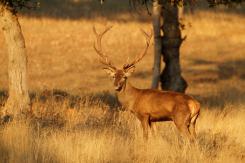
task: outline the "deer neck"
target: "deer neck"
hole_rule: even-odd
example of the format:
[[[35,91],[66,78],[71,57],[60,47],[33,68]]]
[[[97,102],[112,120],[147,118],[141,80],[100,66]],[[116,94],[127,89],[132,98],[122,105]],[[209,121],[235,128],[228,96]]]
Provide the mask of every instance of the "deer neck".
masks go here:
[[[117,95],[120,102],[126,109],[133,111],[133,107],[135,103],[137,97],[139,93],[139,89],[138,89],[131,85],[129,81],[126,81],[126,82],[121,91],[116,93],[118,94]]]

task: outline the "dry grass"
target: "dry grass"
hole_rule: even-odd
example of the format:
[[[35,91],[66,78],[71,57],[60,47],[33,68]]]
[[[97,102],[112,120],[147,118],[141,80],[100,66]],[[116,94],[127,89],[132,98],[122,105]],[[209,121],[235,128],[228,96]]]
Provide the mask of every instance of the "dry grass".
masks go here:
[[[46,162],[76,163],[81,162],[245,162],[245,128],[244,124],[245,114],[245,59],[244,52],[245,42],[244,17],[235,14],[215,13],[200,11],[194,15],[186,17],[186,22],[191,22],[191,27],[187,26],[184,32],[188,37],[181,49],[181,59],[184,77],[188,80],[189,86],[187,92],[199,99],[202,104],[201,115],[197,123],[198,138],[196,145],[190,145],[181,138],[173,124],[169,122],[157,124],[159,132],[156,138],[151,137],[147,144],[143,143],[141,127],[137,119],[130,113],[123,111],[117,102],[113,92],[112,84],[102,70],[92,46],[94,38],[91,28],[95,24],[100,30],[105,23],[115,26],[112,30],[104,39],[104,47],[114,62],[120,65],[128,55],[132,58],[145,44],[139,28],[150,29],[150,21],[123,21],[131,16],[123,12],[116,17],[107,20],[103,18],[91,19],[87,18],[67,19],[51,17],[33,17],[25,15],[20,20],[26,40],[28,53],[29,83],[32,94],[32,105],[34,116],[32,120],[23,122],[16,122],[0,128],[0,162]],[[152,52],[152,45],[148,54],[142,62],[138,64],[135,74],[131,79],[133,84],[141,88],[149,87],[151,78]],[[0,83],[2,91],[7,89],[7,57],[3,38],[0,32],[0,54],[1,58]],[[2,104],[5,98],[3,91],[1,97]]]
[[[43,112],[35,112],[36,119],[31,121],[31,123],[25,122],[21,122],[13,123],[1,129],[0,145],[0,154],[3,162],[64,162],[68,163],[75,162],[236,162],[243,162],[245,157],[245,145],[244,134],[245,128],[243,124],[243,120],[245,116],[244,106],[238,105],[228,105],[222,110],[203,110],[197,124],[198,138],[196,144],[191,145],[187,143],[179,136],[177,131],[172,123],[166,123],[158,124],[158,133],[157,137],[151,137],[149,142],[145,144],[142,138],[141,127],[139,123],[131,113],[120,111],[109,112],[106,105],[99,103],[95,104],[80,100],[80,106],[73,109],[68,109],[70,105],[55,101],[44,103],[43,106],[49,108]],[[36,102],[33,109],[39,111],[41,102]]]

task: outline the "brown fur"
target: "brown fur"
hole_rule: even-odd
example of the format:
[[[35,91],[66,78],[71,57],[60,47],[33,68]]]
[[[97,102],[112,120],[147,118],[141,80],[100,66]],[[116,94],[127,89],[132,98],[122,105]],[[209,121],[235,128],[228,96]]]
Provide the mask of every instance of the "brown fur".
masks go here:
[[[168,91],[162,91],[150,89],[138,89],[132,86],[127,80],[126,72],[122,70],[109,70],[111,71],[110,75],[114,77],[114,86],[117,92],[118,97],[121,104],[133,113],[140,121],[142,125],[143,129],[143,134],[146,139],[148,138],[148,128],[152,128],[152,123],[162,121],[173,121],[180,132],[192,140],[196,137],[195,126],[196,120],[198,117],[200,109],[200,103],[190,96],[186,95],[186,94]]]

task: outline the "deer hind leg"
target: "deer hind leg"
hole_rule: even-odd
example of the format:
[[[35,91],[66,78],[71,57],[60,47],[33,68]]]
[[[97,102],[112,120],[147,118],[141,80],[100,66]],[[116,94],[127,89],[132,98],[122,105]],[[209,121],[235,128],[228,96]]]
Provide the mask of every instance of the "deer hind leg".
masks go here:
[[[188,106],[190,110],[191,114],[190,118],[191,117],[190,123],[189,130],[191,134],[194,139],[196,138],[196,134],[195,127],[196,121],[199,115],[200,109],[200,103],[196,101],[189,101]]]
[[[175,119],[174,117],[174,122],[177,128],[183,136],[187,137],[188,139],[192,141],[194,139],[191,134],[189,130],[190,122],[191,121],[190,116],[189,114],[185,115],[181,114],[183,115],[178,114],[180,115],[176,115]]]
[[[189,128],[190,134],[191,132],[192,137],[196,138],[196,134],[195,127],[196,121],[199,115],[199,113],[198,113],[192,117],[191,120]]]

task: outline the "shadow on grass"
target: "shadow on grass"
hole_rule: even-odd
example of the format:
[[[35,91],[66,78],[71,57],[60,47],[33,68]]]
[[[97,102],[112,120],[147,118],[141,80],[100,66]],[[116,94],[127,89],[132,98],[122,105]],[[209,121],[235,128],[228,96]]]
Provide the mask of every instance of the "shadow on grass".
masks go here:
[[[143,16],[135,13],[134,9],[131,9],[130,4],[129,6],[129,1],[121,0],[106,0],[106,2],[102,5],[100,4],[100,0],[61,0],[63,1],[57,0],[39,0],[40,4],[39,8],[35,10],[26,10],[21,11],[22,14],[29,17],[42,18],[66,19],[74,20],[81,19],[86,19],[105,18],[109,20],[126,21],[131,21],[137,17],[137,20],[141,21],[145,21],[148,19],[149,21],[149,16],[147,16],[146,11],[143,10],[142,14],[145,16]],[[126,14],[130,14],[129,13],[133,14],[131,16],[126,18],[122,17]]]
[[[128,136],[132,136],[129,130],[125,125],[118,122],[119,114],[121,110],[121,106],[118,101],[115,95],[108,92],[102,92],[89,94],[85,94],[81,96],[72,95],[62,90],[46,90],[37,94],[32,93],[31,98],[32,103],[38,103],[38,106],[34,106],[35,109],[39,109],[45,107],[44,115],[41,112],[41,116],[36,116],[31,120],[35,127],[47,128],[58,129],[58,130],[65,129],[69,132],[72,132],[76,130],[85,132],[90,131],[103,131],[106,129],[112,130],[118,134],[124,137]],[[70,119],[66,117],[68,112],[73,112],[74,114]],[[75,123],[73,123],[73,118]]]
[[[103,5],[100,4],[100,0],[61,0],[63,1],[57,0],[38,0],[40,3],[40,7],[35,10],[23,10],[21,13],[26,16],[30,17],[41,18],[66,19],[76,20],[79,19],[92,19],[100,17],[101,18],[105,18],[109,20],[126,21],[138,20],[139,21],[150,21],[150,17],[147,13],[146,6],[138,6],[136,11],[131,5],[131,8],[128,0],[106,0]],[[244,15],[244,4],[237,7],[229,7],[231,8],[223,7],[209,8],[206,1],[198,1],[194,7],[195,11],[205,11],[217,13],[219,12],[236,14],[240,15]],[[124,15],[129,13],[133,14],[129,17],[123,18]],[[189,14],[189,8],[187,5],[187,14]],[[151,6],[151,4],[148,5]]]
[[[56,128],[62,128],[66,126],[67,122],[66,116],[69,114],[67,111],[72,112],[76,112],[76,114],[83,114],[80,119],[81,123],[75,124],[74,128],[81,129],[86,128],[97,129],[102,128],[106,126],[113,125],[114,120],[117,118],[118,112],[121,107],[116,97],[108,92],[102,92],[98,93],[86,94],[79,96],[70,94],[62,90],[47,90],[37,93],[31,93],[32,108],[38,109],[38,118],[35,118],[35,121],[40,125],[44,127],[50,127],[54,126]],[[85,115],[86,119],[87,120],[83,120]]]
[[[229,79],[235,76],[242,80],[245,80],[245,60],[234,60],[236,61],[231,61],[218,64],[218,69],[219,79],[226,80],[224,79]]]
[[[41,92],[30,92],[31,104],[31,112],[36,115],[33,118],[33,123],[37,123],[44,127],[50,127],[61,128],[65,127],[67,121],[65,116],[67,111],[76,112],[82,112],[87,116],[86,121],[81,123],[86,127],[93,128],[99,128],[105,126],[112,125],[113,121],[117,118],[119,110],[122,108],[118,101],[115,95],[108,92],[101,92],[97,93],[85,94],[81,96],[69,94],[68,92],[61,90],[54,89],[56,90],[45,90]],[[0,94],[0,103],[3,108],[7,100],[8,96],[7,91],[1,89]],[[82,126],[77,125],[77,128],[82,128]]]
[[[207,68],[203,70],[196,70],[190,69],[186,70],[186,73],[188,73],[192,76],[196,76],[199,77],[192,82],[194,83],[214,83],[214,84],[221,80],[226,80],[231,79],[234,77],[238,78],[240,80],[245,80],[245,60],[237,60],[222,62],[208,61],[206,60],[196,59],[194,60],[193,61],[193,65],[196,66],[207,66]],[[212,68],[212,69],[208,67],[217,67],[214,69]],[[209,76],[211,77],[206,77]]]
[[[79,107],[79,105],[86,105],[88,106],[97,104],[101,103],[106,105],[109,106],[109,109],[113,109],[112,110],[121,106],[118,101],[115,95],[105,91],[106,92],[93,93],[89,94],[85,94],[81,96],[69,94],[68,92],[62,90],[56,89],[52,90],[45,90],[41,92],[33,92],[30,94],[31,100],[32,101],[37,100],[35,101],[45,102],[49,100],[52,100],[56,102],[64,102],[64,101],[68,102],[68,107],[72,108],[77,107]]]
[[[226,107],[224,106],[235,105],[235,106],[244,105],[245,103],[245,90],[241,90],[237,88],[228,86],[223,89],[220,90],[216,93],[212,95],[208,96],[192,95],[194,97],[199,101],[201,102],[202,106],[203,107],[209,109],[213,108],[214,109],[223,109]]]
[[[231,4],[230,6],[220,5],[214,7],[210,7],[208,4],[207,0],[199,0],[198,2],[197,0],[193,8],[195,12],[196,11],[207,11],[209,12],[220,13],[218,12],[222,13],[235,14],[243,16],[245,14],[245,10],[244,9],[245,5],[244,2],[239,4],[234,4],[236,3]]]

